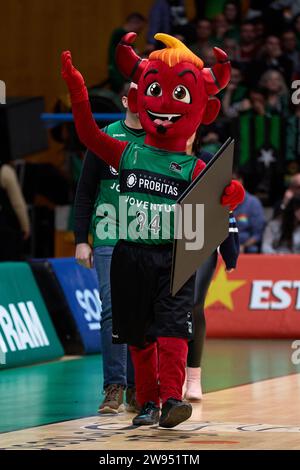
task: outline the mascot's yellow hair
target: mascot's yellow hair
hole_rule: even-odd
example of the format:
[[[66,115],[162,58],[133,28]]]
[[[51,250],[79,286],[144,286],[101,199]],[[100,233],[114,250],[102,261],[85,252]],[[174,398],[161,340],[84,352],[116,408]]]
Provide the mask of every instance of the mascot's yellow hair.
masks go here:
[[[167,47],[161,50],[153,51],[149,56],[149,60],[161,60],[170,67],[172,67],[181,62],[185,61],[193,63],[195,66],[201,70],[203,67],[203,61],[198,57],[189,49],[178,39],[174,37],[167,34],[161,33],[156,33],[154,38],[164,43]]]

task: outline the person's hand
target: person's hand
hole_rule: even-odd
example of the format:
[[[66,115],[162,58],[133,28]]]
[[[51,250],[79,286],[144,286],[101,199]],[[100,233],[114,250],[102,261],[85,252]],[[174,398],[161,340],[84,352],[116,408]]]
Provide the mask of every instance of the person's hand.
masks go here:
[[[266,114],[265,106],[259,103],[255,106],[253,106],[255,111],[258,115],[262,115],[261,116]]]
[[[245,251],[245,246],[241,244],[239,248],[240,253],[244,253]]]
[[[237,89],[237,85],[234,83],[229,83],[226,88],[225,92],[228,91],[226,92],[231,92],[231,93],[235,91]]]
[[[229,185],[225,187],[221,200],[221,204],[224,206],[229,206],[230,211],[233,211],[244,199],[245,195],[245,191],[243,185],[237,180],[232,180],[230,184]]]
[[[243,99],[240,103],[240,111],[243,112],[248,110],[252,108],[252,105],[250,100],[248,99]]]
[[[80,91],[85,88],[85,84],[84,79],[81,73],[73,66],[71,52],[69,51],[64,51],[61,56],[62,68],[61,73],[62,77],[66,82],[70,92],[76,92]]]
[[[233,272],[235,269],[236,268],[229,268],[231,269],[226,269],[226,272],[229,273]]]
[[[282,204],[286,207],[290,200],[293,198],[294,194],[292,190],[291,189],[287,189],[284,194]]]
[[[25,241],[29,239],[31,234],[31,232],[29,228],[25,230],[23,230],[22,235],[23,240],[25,240]]]
[[[93,254],[91,246],[87,243],[81,243],[76,245],[75,257],[78,264],[86,268],[92,268],[93,266]]]
[[[261,98],[256,98],[251,100],[252,106],[252,107],[257,114],[260,115],[265,115],[265,103],[263,99]]]

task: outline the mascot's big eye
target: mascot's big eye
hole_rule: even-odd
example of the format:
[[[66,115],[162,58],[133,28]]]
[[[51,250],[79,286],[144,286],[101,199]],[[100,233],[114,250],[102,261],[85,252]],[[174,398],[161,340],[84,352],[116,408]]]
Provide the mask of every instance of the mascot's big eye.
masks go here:
[[[146,91],[146,95],[149,96],[158,97],[162,95],[162,90],[160,84],[157,82],[155,82],[150,85],[149,86]]]
[[[191,103],[191,97],[189,91],[186,87],[182,85],[179,85],[174,89],[173,94],[173,98],[176,100],[186,103]]]

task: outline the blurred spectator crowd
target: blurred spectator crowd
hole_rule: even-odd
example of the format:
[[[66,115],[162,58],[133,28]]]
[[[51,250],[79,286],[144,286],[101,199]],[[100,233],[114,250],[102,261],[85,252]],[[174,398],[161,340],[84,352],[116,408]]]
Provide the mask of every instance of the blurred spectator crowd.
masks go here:
[[[300,95],[297,103],[297,89],[300,85],[300,0],[241,0],[237,1],[217,0],[212,1],[194,0],[196,16],[192,21],[188,19],[184,0],[154,0],[148,18],[137,12],[129,15],[122,24],[112,32],[109,42],[107,79],[88,89],[93,112],[113,113],[122,112],[121,97],[125,92],[126,85],[115,64],[115,47],[126,32],[133,31],[144,38],[144,49],[136,51],[143,57],[163,45],[155,41],[154,36],[158,31],[172,34],[181,40],[209,66],[214,64],[213,46],[219,47],[226,51],[232,64],[232,74],[230,83],[219,95],[222,105],[221,112],[216,122],[208,126],[202,126],[197,137],[200,151],[215,153],[229,136],[235,137],[235,175],[242,180],[247,190],[246,199],[236,212],[240,233],[241,251],[248,253],[300,253]],[[37,228],[30,229],[24,201],[13,170],[8,167],[9,163],[0,160],[0,238],[2,247],[8,246],[3,242],[10,237],[12,252],[6,248],[0,251],[0,259],[19,259],[23,256],[19,248],[31,236],[35,236],[35,246],[41,246],[29,251],[32,256],[53,256],[54,221],[53,210],[42,219],[40,214],[30,219],[43,220],[40,224],[41,237],[36,236]],[[45,165],[26,167],[32,178],[26,177],[27,185],[24,191],[26,203],[33,204],[32,191],[46,196],[53,206],[72,204],[85,150],[78,140],[73,123],[55,125],[51,130],[52,137],[63,146],[66,158],[64,175]],[[68,96],[62,96],[57,101],[53,112],[60,113],[70,112],[70,102]],[[68,228],[72,231],[72,209],[68,217]],[[32,177],[32,168],[36,172],[38,167],[39,176]],[[44,242],[50,232],[49,245]],[[109,122],[99,122],[99,126],[104,126]],[[52,194],[55,186],[56,197]],[[19,247],[14,252],[13,246]]]
[[[213,47],[219,47],[226,51],[232,64],[232,75],[230,83],[219,95],[222,102],[222,111],[216,122],[209,126],[202,126],[200,134],[201,150],[215,153],[229,135],[235,138],[235,167],[238,177],[242,179],[247,191],[245,202],[235,211],[240,231],[241,250],[246,253],[300,252],[300,202],[296,187],[300,188],[300,106],[292,97],[300,77],[300,1],[284,0],[243,0],[237,1],[217,0],[212,2],[195,0],[196,17],[192,22],[187,19],[185,0],[155,0],[147,20],[142,15],[135,13],[129,16],[124,25],[113,32],[110,43],[109,64],[109,74],[112,88],[118,93],[123,85],[123,79],[117,72],[113,52],[118,41],[127,31],[134,31],[138,34],[146,33],[146,48],[138,52],[145,57],[153,50],[162,46],[153,39],[156,32],[163,32],[174,35],[184,42],[195,54],[203,59],[205,66],[214,65]]]

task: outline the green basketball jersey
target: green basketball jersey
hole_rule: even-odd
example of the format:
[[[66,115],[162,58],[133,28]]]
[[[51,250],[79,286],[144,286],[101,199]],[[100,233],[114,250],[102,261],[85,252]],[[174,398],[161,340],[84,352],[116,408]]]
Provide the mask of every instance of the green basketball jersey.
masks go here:
[[[115,245],[119,238],[118,220],[119,190],[119,180],[118,173],[114,168],[103,163],[103,167],[102,176],[97,197],[94,207],[92,219],[92,225],[93,245],[94,247],[106,245],[111,246]],[[136,142],[143,144],[145,137],[145,132],[140,130],[135,130],[127,127],[124,121],[117,121],[105,127],[104,130],[107,134],[121,141]],[[109,207],[109,211],[105,209]],[[107,213],[109,216],[107,219]]]
[[[197,161],[196,157],[180,153],[166,151],[143,144],[130,143],[123,153],[119,168],[120,176],[120,203],[119,210],[120,238],[135,242],[149,244],[163,244],[172,242],[174,238],[174,208],[179,197],[191,182],[194,169]]]

